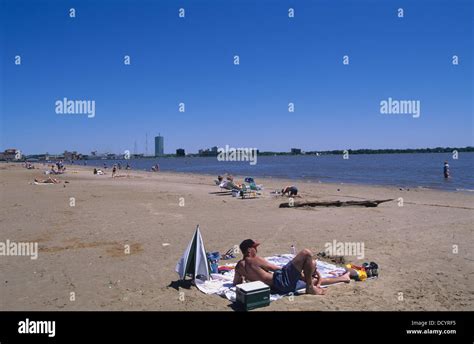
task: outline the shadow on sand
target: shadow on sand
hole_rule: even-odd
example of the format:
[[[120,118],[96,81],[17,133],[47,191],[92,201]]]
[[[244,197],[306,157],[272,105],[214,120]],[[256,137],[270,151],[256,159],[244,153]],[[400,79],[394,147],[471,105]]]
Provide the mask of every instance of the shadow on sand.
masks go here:
[[[176,280],[178,281],[173,281],[167,286],[175,289],[175,290],[179,291],[179,288],[190,289],[194,284],[192,280]]]

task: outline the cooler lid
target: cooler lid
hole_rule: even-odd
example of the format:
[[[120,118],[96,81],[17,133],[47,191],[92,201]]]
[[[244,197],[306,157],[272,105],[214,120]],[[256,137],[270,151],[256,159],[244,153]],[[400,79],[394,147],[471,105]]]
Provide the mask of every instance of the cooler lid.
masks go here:
[[[236,287],[241,290],[247,292],[264,289],[269,289],[270,287],[264,283],[260,281],[253,281],[255,282],[250,282],[237,285]]]

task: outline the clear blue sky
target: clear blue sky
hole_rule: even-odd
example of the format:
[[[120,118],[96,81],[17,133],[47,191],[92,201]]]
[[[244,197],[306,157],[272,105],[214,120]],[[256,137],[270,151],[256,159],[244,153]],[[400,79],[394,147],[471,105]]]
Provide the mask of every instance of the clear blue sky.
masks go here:
[[[27,154],[76,150],[85,153],[95,150],[119,153],[127,149],[133,152],[135,139],[139,153],[145,150],[145,134],[148,133],[148,152],[153,153],[153,136],[161,133],[165,138],[165,152],[171,153],[182,147],[188,152],[211,146],[255,147],[261,150],[288,151],[292,146],[310,150],[373,148],[399,148],[473,145],[473,0],[367,1],[328,0],[292,1],[195,0],[191,1],[40,1],[0,0],[0,57],[1,69],[0,88],[1,148],[18,148]],[[388,98],[421,100],[421,116],[417,120],[408,115],[380,115],[380,101]],[[55,101],[64,97],[96,101],[96,116],[91,119],[84,115],[60,115],[55,113]],[[177,12],[181,6],[186,9],[186,19],[180,19]],[[342,55],[350,55],[350,66],[342,65]],[[177,112],[180,101],[186,103],[186,113]],[[123,55],[130,55],[132,65],[123,65]],[[295,113],[288,113],[288,102],[295,102]],[[453,55],[458,55],[460,64],[454,67],[451,62]],[[397,10],[400,6],[405,12],[405,18],[397,18]],[[240,55],[240,66],[233,65],[233,55]],[[15,54],[22,57],[21,67],[14,64]],[[76,8],[76,19],[69,18],[70,7]],[[295,8],[295,18],[288,19],[289,7]]]

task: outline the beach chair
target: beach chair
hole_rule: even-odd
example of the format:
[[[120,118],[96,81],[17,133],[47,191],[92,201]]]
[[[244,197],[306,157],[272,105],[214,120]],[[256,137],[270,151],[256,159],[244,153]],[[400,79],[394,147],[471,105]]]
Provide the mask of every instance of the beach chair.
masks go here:
[[[258,185],[254,182],[251,182],[249,185],[250,190],[256,191],[260,191],[264,188],[260,185]]]
[[[247,185],[243,184],[242,183],[241,194],[242,199],[247,197],[256,197],[257,195],[256,191],[255,190],[251,190]]]

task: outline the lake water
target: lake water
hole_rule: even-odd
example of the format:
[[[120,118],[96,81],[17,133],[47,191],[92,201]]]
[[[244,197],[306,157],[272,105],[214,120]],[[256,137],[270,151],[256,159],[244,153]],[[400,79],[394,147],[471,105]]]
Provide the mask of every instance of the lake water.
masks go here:
[[[88,160],[87,165],[103,167],[104,162],[109,167],[118,162],[125,166],[128,162],[134,170],[150,170],[153,165],[159,163],[161,171],[167,171],[209,174],[215,176],[222,174],[229,173],[234,175],[258,177],[271,177],[298,180],[308,180],[326,182],[397,186],[402,187],[424,187],[437,189],[465,191],[474,191],[474,153],[465,153],[461,152],[455,160],[450,153],[390,154],[364,155],[350,155],[348,159],[343,159],[342,155],[307,156],[303,155],[289,156],[258,156],[257,165],[251,165],[247,162],[235,162],[217,161],[216,157],[155,158],[151,159],[109,160]],[[450,166],[451,178],[447,179],[443,177],[443,162],[447,160]]]

